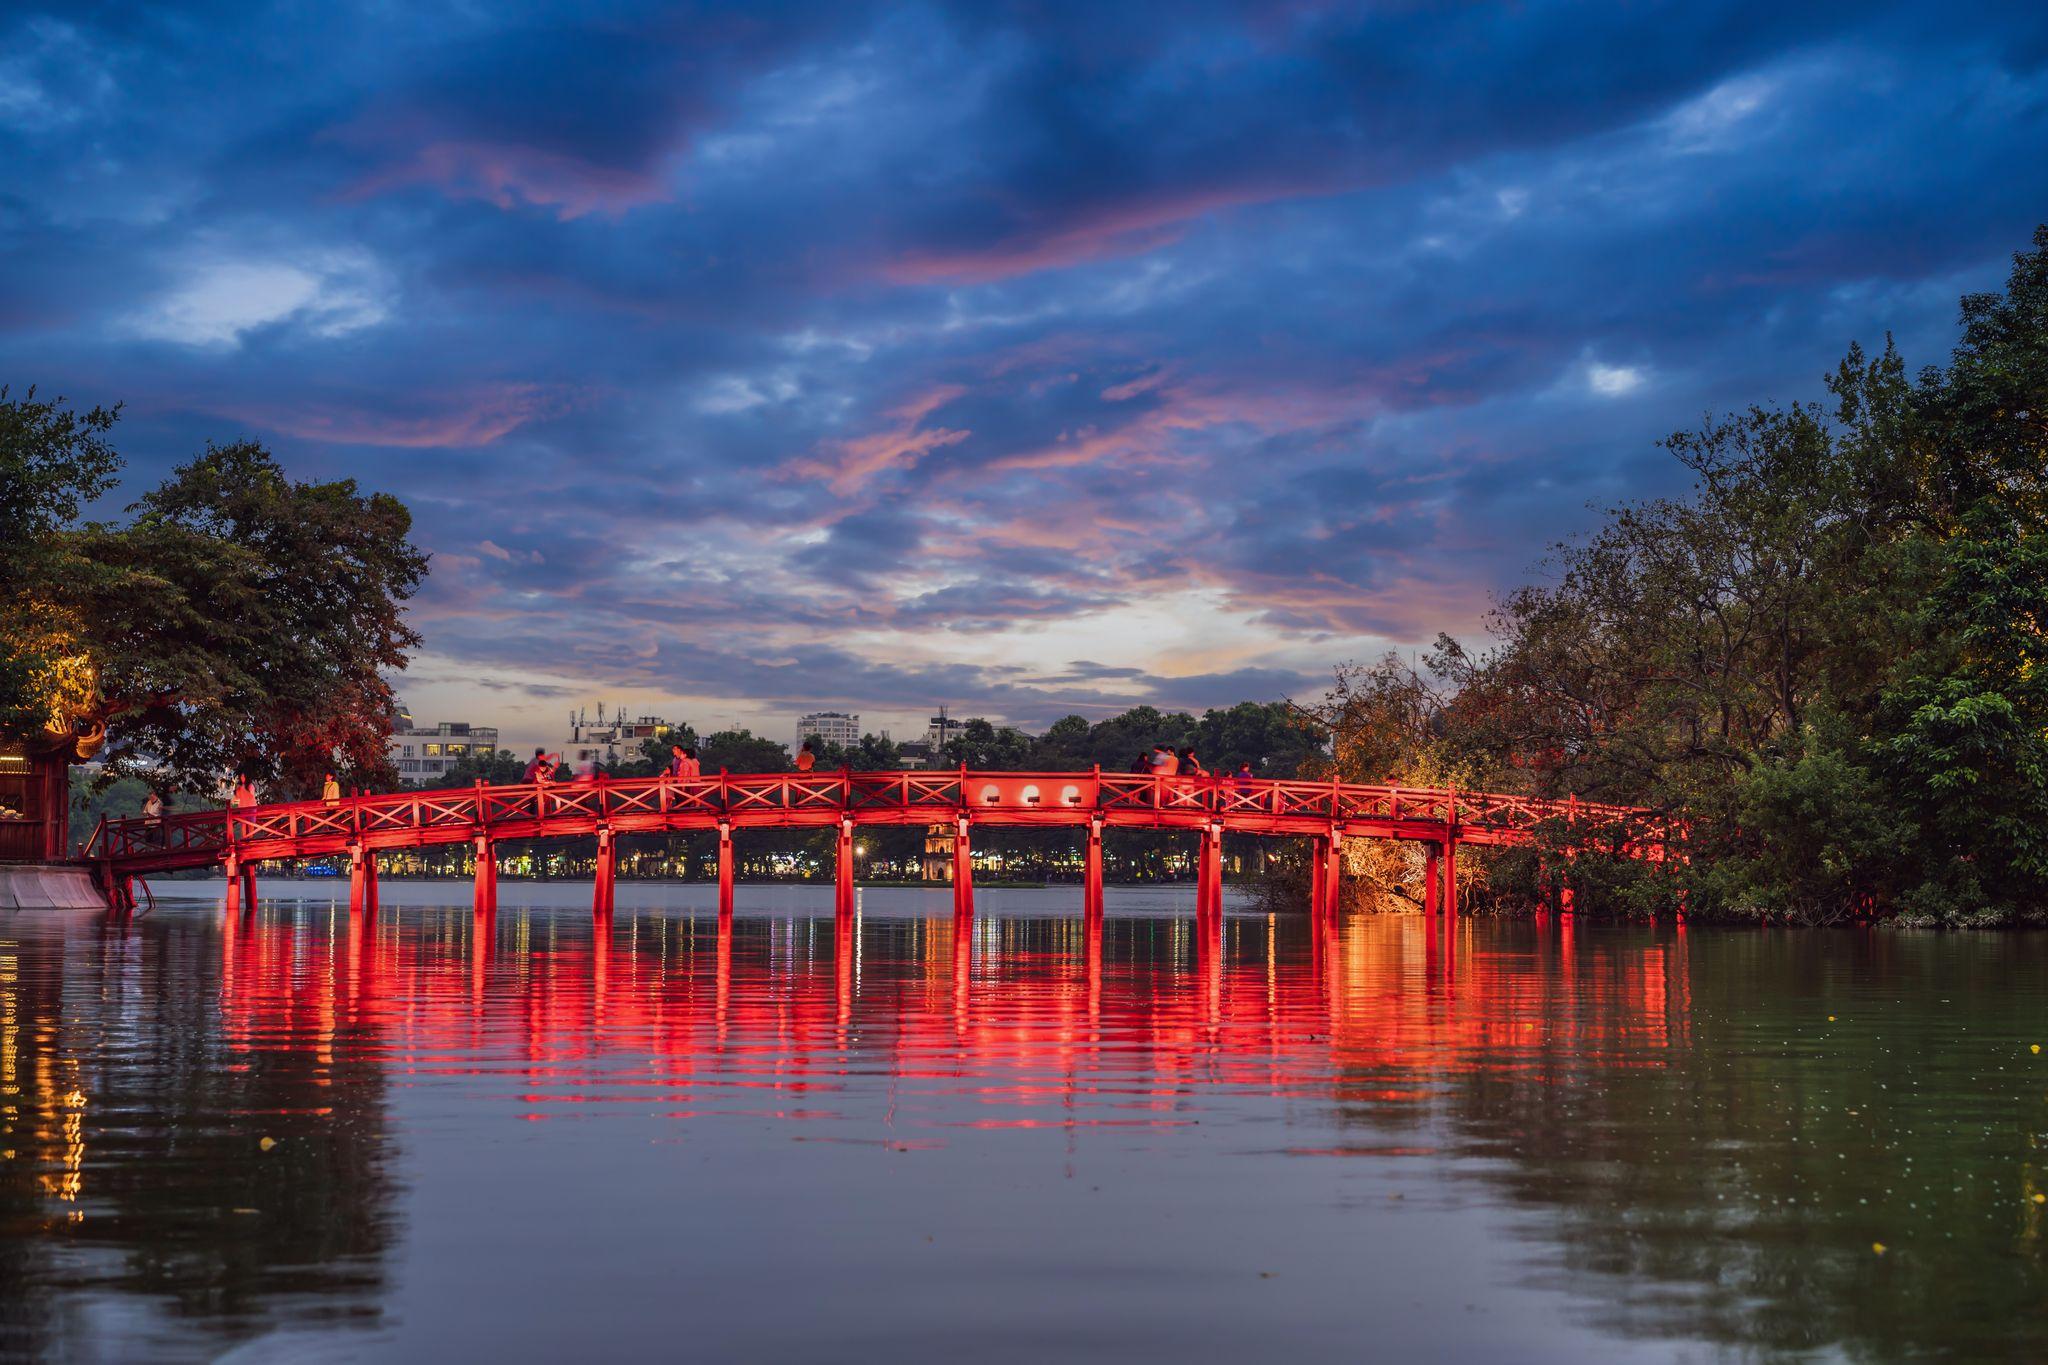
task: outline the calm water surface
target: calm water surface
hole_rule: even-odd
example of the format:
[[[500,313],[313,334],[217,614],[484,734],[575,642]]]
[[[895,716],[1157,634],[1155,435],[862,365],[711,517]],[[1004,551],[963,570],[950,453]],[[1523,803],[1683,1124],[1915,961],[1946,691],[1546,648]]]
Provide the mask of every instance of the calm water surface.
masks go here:
[[[506,886],[494,925],[474,922],[462,886],[388,884],[377,922],[353,929],[330,884],[273,884],[255,922],[229,932],[210,905],[167,903],[126,930],[48,912],[0,918],[0,1353],[46,1359],[586,1359],[629,1353],[745,1360],[1166,1360],[2041,1359],[2048,1356],[2048,1052],[2048,939],[1461,924],[1447,936],[1414,919],[1356,919],[1318,943],[1303,920],[1231,913],[1220,957],[1198,946],[1189,892],[1117,893],[1093,955],[1072,892],[983,892],[972,936],[955,936],[945,892],[864,891],[857,932],[836,934],[827,890],[744,888],[734,932],[722,943],[705,888],[624,887],[610,932],[594,934],[582,889]]]

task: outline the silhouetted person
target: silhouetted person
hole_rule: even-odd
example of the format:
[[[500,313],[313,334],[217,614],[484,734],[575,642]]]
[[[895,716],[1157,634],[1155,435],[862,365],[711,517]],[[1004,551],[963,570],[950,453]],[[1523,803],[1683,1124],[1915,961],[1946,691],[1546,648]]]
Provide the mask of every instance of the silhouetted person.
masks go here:
[[[1208,775],[1197,757],[1193,746],[1181,749],[1178,759],[1178,771],[1180,775],[1187,776],[1200,777]]]
[[[795,767],[800,772],[809,772],[814,768],[816,760],[812,742],[808,739],[803,742],[795,760]]]

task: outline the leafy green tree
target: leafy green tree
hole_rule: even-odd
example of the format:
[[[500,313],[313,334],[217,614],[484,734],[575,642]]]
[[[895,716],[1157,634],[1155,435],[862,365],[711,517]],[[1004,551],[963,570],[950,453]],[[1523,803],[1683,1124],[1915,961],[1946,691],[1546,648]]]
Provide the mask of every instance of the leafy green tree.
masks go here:
[[[790,766],[789,756],[783,745],[767,738],[753,735],[748,729],[719,731],[705,737],[699,747],[699,756],[704,774],[714,775],[722,770],[731,773],[762,773],[787,771]]]
[[[521,783],[524,779],[525,763],[517,753],[503,749],[496,749],[484,754],[473,752],[466,754],[445,769],[443,773],[424,782],[423,786],[435,789],[449,789],[472,786],[478,782],[488,785],[509,785]]]
[[[367,786],[391,781],[385,746],[394,704],[384,675],[402,668],[417,640],[402,611],[426,570],[426,557],[409,543],[410,515],[394,497],[360,494],[352,480],[310,484],[289,479],[263,447],[247,442],[209,448],[132,506],[126,524],[79,521],[88,502],[110,490],[119,459],[106,440],[114,414],[100,408],[82,415],[33,399],[0,397],[0,515],[19,516],[27,534],[9,540],[0,599],[0,725],[61,721],[78,733],[107,728],[106,778],[146,775],[167,790],[216,791],[231,772],[246,772],[280,796],[311,793],[330,768]]]
[[[996,771],[1025,769],[1033,749],[1031,737],[1012,727],[997,727],[985,719],[975,718],[966,722],[960,733],[947,740],[943,748],[946,764],[954,766],[963,764],[972,769]]]

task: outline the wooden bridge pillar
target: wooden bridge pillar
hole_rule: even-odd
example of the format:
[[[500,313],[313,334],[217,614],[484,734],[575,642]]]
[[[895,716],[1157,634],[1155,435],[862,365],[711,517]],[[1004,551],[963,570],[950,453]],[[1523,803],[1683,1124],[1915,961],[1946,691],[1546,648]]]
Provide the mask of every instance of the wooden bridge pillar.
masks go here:
[[[853,821],[849,818],[842,818],[838,828],[835,855],[835,915],[838,920],[850,923],[855,913],[855,867],[853,833]]]
[[[350,848],[350,914],[357,916],[374,916],[378,909],[377,863],[374,852],[355,845]]]
[[[497,906],[497,867],[494,841],[487,835],[479,834],[474,839],[473,911],[478,916],[487,916],[495,913]]]
[[[1338,835],[1336,825],[1331,825],[1327,839],[1323,839],[1323,855],[1329,864],[1329,870],[1323,874],[1323,919],[1336,923],[1343,913],[1343,835]]]
[[[255,863],[245,860],[240,867],[241,899],[245,913],[253,917],[257,909],[258,901]]]
[[[718,909],[721,933],[730,927],[734,907],[734,854],[731,823],[722,821],[718,824]]]
[[[1424,911],[1431,920],[1439,915],[1441,907],[1440,894],[1439,845],[1433,841],[1425,844]]]
[[[1197,901],[1198,915],[1215,917],[1220,920],[1222,909],[1222,893],[1221,872],[1222,860],[1220,824],[1213,822],[1203,829],[1198,864],[1198,892]]]
[[[968,817],[964,814],[957,817],[953,853],[953,890],[955,915],[957,919],[971,920],[973,916],[973,890],[971,853]]]
[[[593,919],[608,919],[613,914],[616,847],[613,831],[607,826],[600,826],[597,831],[598,846],[596,856],[593,891]]]
[[[1104,911],[1105,897],[1103,879],[1103,823],[1099,817],[1090,819],[1084,865],[1084,919],[1099,926]]]
[[[1448,919],[1455,918],[1459,912],[1456,876],[1456,837],[1454,831],[1445,838],[1440,862],[1442,881],[1440,899],[1443,915]]]
[[[231,848],[227,855],[224,866],[226,881],[224,897],[224,911],[227,918],[232,921],[238,918],[241,912],[242,891],[241,862],[235,851]]]

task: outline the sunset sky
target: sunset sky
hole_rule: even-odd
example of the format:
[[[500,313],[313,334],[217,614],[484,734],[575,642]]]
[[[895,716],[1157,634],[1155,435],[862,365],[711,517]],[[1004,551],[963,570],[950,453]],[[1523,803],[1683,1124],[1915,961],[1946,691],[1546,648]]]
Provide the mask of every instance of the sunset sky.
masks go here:
[[[434,570],[413,614],[427,644],[399,687],[419,717],[501,724],[516,742],[560,738],[569,706],[600,701],[787,738],[799,710],[840,705],[905,738],[938,703],[1036,728],[1058,716],[1318,694],[1333,664],[1452,633],[1478,640],[1490,595],[1538,571],[1545,546],[1615,501],[1684,487],[1657,438],[1730,406],[1813,399],[1847,342],[1895,333],[1913,365],[1945,357],[1959,293],[1995,286],[2048,207],[2048,6],[1757,4],[745,4],[722,6],[420,4],[6,7],[0,14],[0,382],[89,404],[122,401],[131,495],[209,439],[259,438],[300,478],[349,476],[407,499]]]

